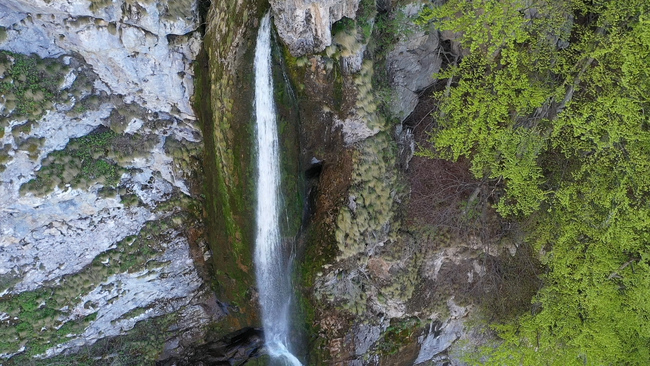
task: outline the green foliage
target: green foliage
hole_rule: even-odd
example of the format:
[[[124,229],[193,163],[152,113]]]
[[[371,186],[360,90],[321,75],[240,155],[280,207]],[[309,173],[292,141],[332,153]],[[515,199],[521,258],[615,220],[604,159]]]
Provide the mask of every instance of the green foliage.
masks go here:
[[[373,28],[375,15],[377,14],[376,5],[376,0],[361,0],[357,12],[356,17],[356,21],[362,32],[363,39],[367,42],[370,38]]]
[[[109,186],[114,186],[118,183],[123,170],[115,163],[107,159],[105,151],[118,135],[110,130],[90,134],[70,141],[64,150],[52,152],[44,162],[36,177],[23,185],[20,190],[24,190],[42,193],[46,193],[57,185],[70,184],[76,187],[87,187],[97,182],[101,182]]]
[[[67,355],[61,355],[45,359],[28,358],[24,355],[19,355],[7,361],[6,365],[27,365],[31,366],[60,365],[90,366],[103,365],[153,365],[161,355],[163,347],[169,335],[169,330],[177,321],[176,315],[171,314],[159,317],[151,318],[138,322],[128,334],[120,336],[101,339],[92,345],[84,347],[76,353]]]
[[[506,183],[497,208],[502,215],[530,216],[529,240],[540,253],[548,271],[544,278],[544,286],[535,299],[542,309],[498,327],[504,343],[486,351],[492,364],[535,365],[568,364],[616,364],[641,365],[650,363],[650,307],[645,299],[650,295],[650,253],[646,244],[650,238],[650,209],[646,206],[650,193],[650,121],[646,112],[650,106],[650,5],[644,0],[596,2],[569,0],[554,2],[539,1],[530,9],[515,0],[451,0],[443,6],[422,12],[420,22],[435,20],[441,29],[460,33],[459,42],[469,53],[459,62],[437,76],[452,79],[449,88],[436,94],[441,110],[435,115],[439,127],[430,136],[436,150],[423,153],[453,159],[470,157],[474,175],[492,182],[496,189]]]

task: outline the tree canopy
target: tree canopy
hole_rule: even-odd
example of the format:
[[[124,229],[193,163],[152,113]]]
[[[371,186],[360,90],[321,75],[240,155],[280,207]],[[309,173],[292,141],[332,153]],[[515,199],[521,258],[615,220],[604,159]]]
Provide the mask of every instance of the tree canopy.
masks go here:
[[[642,0],[585,1],[577,0],[450,0],[442,6],[427,9],[421,13],[421,22],[433,21],[441,31],[455,32],[465,52],[457,64],[448,66],[437,78],[449,80],[448,87],[436,94],[440,108],[435,115],[437,127],[430,136],[434,149],[423,154],[450,159],[469,158],[474,176],[504,183],[505,189],[495,208],[503,215],[534,222],[526,238],[541,254],[548,269],[542,289],[534,299],[542,309],[497,327],[504,343],[488,352],[494,364],[536,365],[573,364],[650,364],[650,179],[650,2]]]

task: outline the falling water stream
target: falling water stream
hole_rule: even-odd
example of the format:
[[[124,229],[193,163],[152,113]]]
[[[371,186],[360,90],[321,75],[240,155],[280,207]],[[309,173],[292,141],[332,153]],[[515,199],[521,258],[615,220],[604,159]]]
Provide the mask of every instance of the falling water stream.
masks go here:
[[[269,354],[275,362],[287,365],[301,365],[300,361],[292,354],[289,342],[290,326],[290,308],[292,295],[290,283],[290,268],[286,252],[282,246],[279,225],[280,203],[280,160],[276,113],[273,96],[273,87],[271,63],[271,25],[270,16],[267,12],[260,24],[255,53],[255,107],[258,156],[257,167],[257,209],[256,213],[257,227],[255,253],[255,262],[260,305],[266,345]]]

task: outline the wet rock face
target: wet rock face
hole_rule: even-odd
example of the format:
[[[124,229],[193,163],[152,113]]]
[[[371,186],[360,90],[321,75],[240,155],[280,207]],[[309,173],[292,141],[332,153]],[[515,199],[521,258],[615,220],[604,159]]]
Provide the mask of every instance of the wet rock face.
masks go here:
[[[292,55],[297,56],[320,52],[332,43],[331,25],[344,17],[354,19],[360,0],[270,0],[274,18],[274,23],[282,40],[288,47]]]
[[[202,331],[202,325],[224,316],[215,300],[207,294],[198,264],[211,255],[199,238],[200,223],[192,209],[198,195],[191,178],[198,163],[202,138],[189,103],[192,92],[192,62],[199,49],[198,20],[195,1],[9,0],[0,4],[0,146],[0,364],[3,358],[63,355],[112,337],[123,336],[143,324],[157,324],[154,331],[170,335],[149,342],[153,350],[140,353],[144,361],[155,359],[167,340],[166,354],[174,354]]]

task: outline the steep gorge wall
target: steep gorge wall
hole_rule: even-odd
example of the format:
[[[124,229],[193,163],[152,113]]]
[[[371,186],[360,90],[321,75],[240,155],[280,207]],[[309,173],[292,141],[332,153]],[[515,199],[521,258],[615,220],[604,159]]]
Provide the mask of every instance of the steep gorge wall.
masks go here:
[[[270,0],[271,6],[273,11],[274,21],[278,33],[288,47],[292,55],[297,57],[322,51],[332,43],[331,25],[345,17],[354,19],[358,8],[359,0],[315,0]]]

